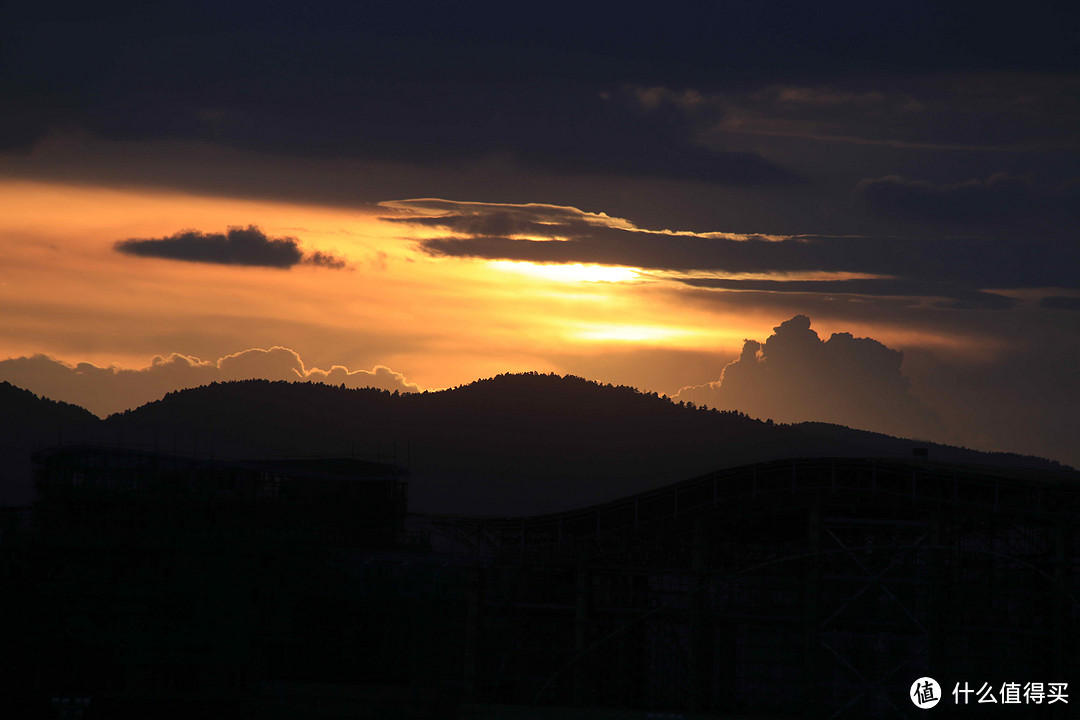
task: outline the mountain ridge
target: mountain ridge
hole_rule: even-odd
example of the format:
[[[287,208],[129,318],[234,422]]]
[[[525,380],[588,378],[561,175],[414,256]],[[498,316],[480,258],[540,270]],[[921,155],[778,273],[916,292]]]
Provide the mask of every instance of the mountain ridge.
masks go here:
[[[1061,470],[1054,461],[1006,453],[990,453],[900,438],[823,423],[780,424],[754,419],[740,412],[705,409],[626,386],[606,385],[573,375],[508,373],[444,390],[401,394],[372,388],[352,389],[320,383],[253,380],[222,382],[171,392],[158,400],[105,418],[86,423],[84,415],[71,412],[72,439],[133,445],[227,457],[375,454],[410,467],[411,508],[417,511],[511,515],[562,510],[603,501],[726,467],[786,457],[910,457],[914,446],[927,447],[933,460]]]

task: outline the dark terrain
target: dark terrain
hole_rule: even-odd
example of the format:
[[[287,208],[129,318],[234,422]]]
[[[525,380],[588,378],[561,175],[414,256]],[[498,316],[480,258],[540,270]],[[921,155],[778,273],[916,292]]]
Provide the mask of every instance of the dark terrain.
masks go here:
[[[926,447],[931,460],[1048,469],[1062,467],[1050,460],[1004,453],[989,453],[904,439],[822,423],[779,425],[732,412],[698,409],[623,386],[602,385],[577,377],[528,373],[501,376],[438,392],[399,395],[372,389],[354,390],[320,384],[253,381],[222,383],[171,393],[158,401],[102,420],[76,406],[44,399],[5,383],[0,384],[0,431],[4,432],[0,504],[24,504],[32,499],[29,456],[32,451],[62,443],[105,443],[226,458],[332,455],[375,456],[410,468],[410,511],[512,515],[556,511],[611,499],[726,467],[786,457],[911,457],[914,447]]]

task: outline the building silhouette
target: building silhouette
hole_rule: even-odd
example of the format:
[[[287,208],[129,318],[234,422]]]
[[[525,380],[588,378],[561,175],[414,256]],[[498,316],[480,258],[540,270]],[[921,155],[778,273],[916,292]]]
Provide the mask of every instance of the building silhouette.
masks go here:
[[[372,707],[416,705],[422,717],[438,700],[430,689],[411,685],[419,676],[406,652],[390,652],[393,617],[407,617],[409,600],[398,599],[389,607],[364,576],[378,574],[378,557],[413,553],[424,538],[404,531],[408,487],[401,467],[351,458],[281,459],[242,461],[173,456],[122,448],[70,445],[35,455],[38,500],[25,527],[6,535],[6,571],[14,591],[6,595],[5,615],[18,621],[6,627],[3,675],[28,716],[143,717],[190,717],[199,712],[215,717],[290,716],[292,705],[354,706]]]
[[[1076,473],[1024,471],[913,460],[792,459],[725,470],[573,512],[518,518],[427,517],[436,533],[488,560],[477,564],[469,608],[476,639],[466,667],[466,696],[500,702],[624,708],[730,717],[890,718],[921,712],[909,699],[910,685],[921,676],[937,677],[947,697],[941,714],[984,717],[1018,710],[1001,703],[957,706],[951,693],[957,683],[993,687],[998,698],[1006,683],[1062,683],[1078,675],[1080,658],[1074,650],[1080,637],[1080,487]],[[1060,702],[1037,709],[1046,717],[1070,717],[1074,706]]]
[[[35,456],[39,500],[31,513],[5,513],[0,531],[4,600],[3,677],[28,717],[306,717],[640,717],[663,712],[688,717],[880,718],[917,716],[908,692],[916,678],[936,677],[944,696],[935,712],[959,717],[1017,713],[1006,704],[955,706],[953,684],[1059,683],[1078,676],[1080,630],[1080,486],[1075,473],[1019,470],[896,459],[791,459],[728,469],[567,513],[505,518],[408,514],[405,472],[390,464],[346,458],[225,461],[98,446],[59,447]],[[1068,717],[1072,702],[1039,707],[1040,717]]]

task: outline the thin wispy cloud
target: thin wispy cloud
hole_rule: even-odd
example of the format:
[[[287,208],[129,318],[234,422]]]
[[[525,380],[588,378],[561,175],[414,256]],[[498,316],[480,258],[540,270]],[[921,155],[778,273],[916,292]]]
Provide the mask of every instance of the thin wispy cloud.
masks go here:
[[[1007,309],[1015,304],[1013,299],[992,290],[1009,288],[1080,287],[1080,279],[1072,268],[1080,264],[1080,248],[1064,248],[1056,240],[1016,236],[923,237],[794,235],[785,236],[641,229],[627,220],[565,207],[521,205],[517,206],[425,200],[386,203],[402,214],[387,220],[443,233],[418,241],[420,250],[436,258],[464,258],[561,264],[582,263],[638,268],[665,273],[679,283],[705,289],[935,298],[949,307]],[[993,193],[1001,182],[1009,193],[1016,186],[1011,180],[992,180],[975,188],[972,204],[984,203],[983,189]],[[798,276],[812,273],[855,275],[855,279],[806,280]],[[1075,262],[1062,265],[1063,254]],[[739,278],[746,274],[759,275],[758,279]],[[955,192],[968,193],[966,184]]]

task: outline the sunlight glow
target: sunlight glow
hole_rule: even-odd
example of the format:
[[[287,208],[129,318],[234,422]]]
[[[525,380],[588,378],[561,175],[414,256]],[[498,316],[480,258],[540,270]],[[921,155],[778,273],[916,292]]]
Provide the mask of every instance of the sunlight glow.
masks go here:
[[[724,363],[737,356],[745,338],[764,339],[781,320],[804,311],[802,295],[759,305],[741,301],[736,291],[712,296],[687,291],[683,274],[619,266],[435,258],[415,248],[422,230],[383,221],[381,208],[340,209],[251,199],[198,196],[180,193],[0,179],[0,318],[0,358],[46,354],[65,361],[140,368],[155,354],[218,358],[250,348],[289,347],[315,367],[386,365],[422,387],[446,387],[508,371],[576,372],[614,362],[630,377],[652,378],[651,389],[672,389],[687,384],[676,356],[695,363],[705,354],[716,359],[714,380]],[[270,237],[294,237],[305,252],[321,251],[346,260],[347,268],[333,269],[300,263],[290,269],[129,257],[113,249],[117,239],[166,237],[187,227],[210,233],[254,222]],[[901,348],[925,347],[937,353],[981,352],[995,356],[967,335],[829,313],[814,312],[815,329],[826,339],[831,331],[853,332]],[[757,279],[848,279],[852,274],[733,275],[717,273],[718,277]]]
[[[692,331],[673,327],[626,324],[596,324],[585,327],[573,334],[575,338],[581,340],[605,342],[658,343],[692,336],[696,334]]]
[[[693,273],[693,279],[708,279],[712,278],[727,280],[766,280],[787,282],[798,281],[835,281],[858,280],[887,280],[895,277],[888,275],[840,271],[764,272],[697,271]],[[687,279],[687,273],[675,271],[656,270],[650,272],[650,276],[659,279]]]
[[[624,267],[583,264],[546,264],[500,260],[488,261],[491,267],[508,272],[522,273],[533,277],[560,282],[623,282],[641,279],[641,274],[635,269]]]

